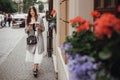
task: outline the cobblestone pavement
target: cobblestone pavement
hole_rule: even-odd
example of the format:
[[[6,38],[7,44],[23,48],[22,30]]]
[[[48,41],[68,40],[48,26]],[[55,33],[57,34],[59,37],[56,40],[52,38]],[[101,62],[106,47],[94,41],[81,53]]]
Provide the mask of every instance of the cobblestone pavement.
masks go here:
[[[44,58],[40,66],[39,67],[39,71],[38,78],[34,78],[33,73],[33,63],[26,63],[25,60],[25,35],[18,43],[16,46],[11,52],[8,56],[2,64],[1,62],[0,69],[0,80],[56,80],[56,75],[54,69],[52,58],[49,57],[49,58],[46,56],[44,56]]]

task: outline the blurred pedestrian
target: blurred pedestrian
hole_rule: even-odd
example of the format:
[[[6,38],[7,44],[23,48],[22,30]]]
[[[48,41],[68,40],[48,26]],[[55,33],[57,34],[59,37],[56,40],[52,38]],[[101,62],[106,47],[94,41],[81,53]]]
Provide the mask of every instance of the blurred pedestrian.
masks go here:
[[[12,21],[12,17],[10,13],[9,12],[7,19],[9,27],[10,27]]]
[[[6,26],[7,20],[7,14],[5,14],[4,17],[4,26]]]
[[[34,66],[33,70],[33,74],[36,78],[38,74],[38,66],[41,62],[43,57],[44,48],[43,37],[42,33],[45,29],[44,28],[43,20],[40,15],[37,14],[36,8],[32,6],[33,7],[30,7],[28,11],[28,15],[26,21],[26,23],[25,32],[29,35],[27,36],[32,35],[36,35],[37,37],[37,44],[33,45],[27,45],[26,48],[26,61],[29,62],[33,62]],[[35,34],[36,33],[38,34]]]

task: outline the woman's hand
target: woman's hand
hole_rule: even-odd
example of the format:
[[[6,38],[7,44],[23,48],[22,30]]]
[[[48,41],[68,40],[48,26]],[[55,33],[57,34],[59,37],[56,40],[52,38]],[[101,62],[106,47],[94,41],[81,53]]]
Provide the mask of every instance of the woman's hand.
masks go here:
[[[33,29],[32,25],[29,25],[28,27],[28,31],[32,30]]]
[[[36,24],[37,29],[42,30],[43,30],[42,26],[38,24]]]

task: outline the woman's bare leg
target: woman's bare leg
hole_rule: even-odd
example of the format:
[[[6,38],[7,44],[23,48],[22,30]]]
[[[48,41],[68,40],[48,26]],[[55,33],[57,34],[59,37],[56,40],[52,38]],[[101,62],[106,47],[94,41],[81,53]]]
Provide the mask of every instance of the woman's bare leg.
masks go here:
[[[33,75],[36,77],[37,77],[38,71],[38,64],[34,64],[34,68],[33,73],[34,71]]]
[[[38,64],[34,64],[34,70],[35,72],[38,68]]]

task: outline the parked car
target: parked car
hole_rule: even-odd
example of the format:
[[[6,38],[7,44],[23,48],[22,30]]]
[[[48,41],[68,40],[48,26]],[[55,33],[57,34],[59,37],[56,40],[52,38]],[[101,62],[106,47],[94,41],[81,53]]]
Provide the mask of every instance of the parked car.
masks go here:
[[[13,26],[19,25],[17,26],[21,27],[25,27],[25,17],[28,15],[26,14],[14,14],[12,20],[13,22]]]

